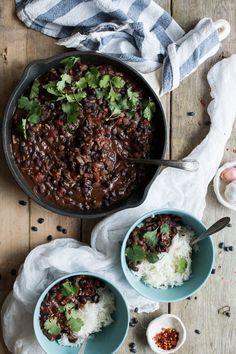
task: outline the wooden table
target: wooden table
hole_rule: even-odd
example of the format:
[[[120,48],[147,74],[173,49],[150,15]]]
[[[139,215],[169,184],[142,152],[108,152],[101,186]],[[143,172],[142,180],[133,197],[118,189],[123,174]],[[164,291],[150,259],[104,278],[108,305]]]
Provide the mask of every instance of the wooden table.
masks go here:
[[[173,304],[162,304],[158,312],[150,314],[141,314],[137,316],[142,324],[130,329],[128,338],[118,354],[129,354],[128,343],[135,340],[138,354],[151,354],[145,339],[145,327],[150,320],[161,313],[171,312],[181,317],[187,328],[187,340],[179,354],[236,354],[235,332],[236,328],[236,298],[235,275],[236,268],[234,252],[221,252],[217,245],[221,241],[225,241],[229,245],[233,245],[236,252],[236,244],[234,232],[236,232],[235,214],[225,209],[217,203],[211,183],[209,187],[204,220],[207,226],[224,215],[229,215],[232,219],[232,226],[214,237],[216,248],[216,272],[210,278],[206,286],[192,299]],[[171,94],[166,96],[162,99],[169,125],[169,143],[166,157],[181,158],[191,151],[203,138],[207,134],[209,127],[206,108],[210,98],[206,75],[210,67],[222,57],[227,56],[236,51],[236,5],[235,0],[197,0],[158,0],[157,2],[173,15],[179,24],[186,30],[190,29],[200,18],[208,16],[216,20],[222,18],[227,19],[231,25],[231,35],[224,41],[221,50]],[[90,233],[93,226],[97,221],[78,220],[60,216],[47,211],[28,199],[27,206],[20,206],[18,201],[27,199],[10,175],[2,155],[0,166],[0,221],[1,225],[0,248],[0,296],[2,301],[11,289],[15,276],[15,272],[31,249],[40,244],[46,242],[47,235],[52,234],[54,238],[65,237],[55,229],[57,225],[63,225],[68,231],[68,235],[89,243]],[[14,17],[14,0],[0,0],[0,111],[2,116],[6,102],[21,75],[24,68],[32,60],[51,56],[65,49],[55,45],[55,40],[46,36],[28,29]],[[236,143],[236,126],[225,151],[224,161],[236,159],[235,151]],[[217,314],[217,309],[224,305],[231,305],[231,318]],[[0,354],[9,353],[1,340],[0,347]],[[46,220],[42,225],[37,225],[38,217],[42,217]],[[186,113],[190,111],[196,112],[196,116],[190,117]],[[33,225],[39,226],[37,232],[30,230]],[[194,333],[197,328],[201,334]]]

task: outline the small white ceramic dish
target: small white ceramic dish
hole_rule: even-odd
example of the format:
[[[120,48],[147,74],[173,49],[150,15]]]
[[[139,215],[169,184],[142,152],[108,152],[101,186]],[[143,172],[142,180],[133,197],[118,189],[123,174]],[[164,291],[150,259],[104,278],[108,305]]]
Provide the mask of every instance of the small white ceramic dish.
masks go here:
[[[220,176],[223,171],[228,168],[235,167],[236,167],[236,161],[231,161],[233,162],[228,162],[221,166],[218,170],[214,178],[213,183],[214,187],[214,191],[219,202],[219,203],[228,208],[232,210],[236,211],[236,203],[232,204],[226,199],[224,194],[227,183],[221,180]]]
[[[180,349],[184,343],[186,339],[186,329],[182,321],[177,316],[170,314],[163,314],[155,319],[149,323],[146,333],[148,343],[150,347],[155,353],[162,354],[167,354],[173,353]],[[176,347],[170,350],[164,350],[157,346],[155,343],[154,339],[153,339],[156,334],[161,332],[163,327],[164,328],[174,328],[179,334],[179,339]]]

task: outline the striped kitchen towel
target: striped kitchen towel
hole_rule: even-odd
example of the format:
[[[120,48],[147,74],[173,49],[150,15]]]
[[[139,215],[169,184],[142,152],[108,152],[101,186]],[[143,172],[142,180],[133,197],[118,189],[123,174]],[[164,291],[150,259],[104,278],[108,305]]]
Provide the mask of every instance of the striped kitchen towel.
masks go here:
[[[186,34],[167,12],[162,9],[158,4],[151,0],[47,0],[15,0],[17,15],[28,27],[46,34],[60,39],[58,44],[71,48],[75,48],[79,50],[93,50],[113,56],[126,62],[142,73],[148,73],[163,65],[163,71],[161,87],[162,94],[172,90],[177,87],[182,80],[197,68],[199,64],[218,50],[220,43],[217,31],[212,20],[208,18],[201,20],[193,30]]]

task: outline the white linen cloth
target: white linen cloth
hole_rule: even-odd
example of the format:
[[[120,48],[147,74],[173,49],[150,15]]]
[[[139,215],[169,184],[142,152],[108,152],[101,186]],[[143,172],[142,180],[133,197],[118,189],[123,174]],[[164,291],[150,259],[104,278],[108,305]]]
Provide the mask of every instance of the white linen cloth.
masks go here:
[[[140,311],[152,311],[158,308],[158,304],[150,301],[138,295],[129,285],[122,274],[119,261],[120,241],[122,241],[126,231],[134,221],[146,212],[159,208],[172,207],[186,210],[201,219],[205,205],[205,197],[208,185],[216,172],[222,158],[225,144],[230,136],[236,113],[236,101],[235,97],[236,87],[236,54],[217,63],[208,73],[208,81],[211,88],[211,95],[213,99],[208,106],[208,111],[212,123],[208,134],[201,144],[195,148],[188,157],[196,159],[200,162],[200,168],[197,172],[191,173],[171,168],[165,168],[152,184],[146,199],[142,205],[135,208],[121,211],[101,221],[92,231],[91,247],[83,245],[74,239],[59,239],[47,244],[36,247],[27,257],[15,282],[13,291],[5,301],[2,311],[2,323],[4,340],[9,350],[16,354],[43,354],[44,352],[40,347],[34,335],[32,325],[32,316],[35,305],[40,294],[53,280],[66,273],[85,270],[92,271],[103,275],[116,284],[123,293],[131,308],[138,306]]]

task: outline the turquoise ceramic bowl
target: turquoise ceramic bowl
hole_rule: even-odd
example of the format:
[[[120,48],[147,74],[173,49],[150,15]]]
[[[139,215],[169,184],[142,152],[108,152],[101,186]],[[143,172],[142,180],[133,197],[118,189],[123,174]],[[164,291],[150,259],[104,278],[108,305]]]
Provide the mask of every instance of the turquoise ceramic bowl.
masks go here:
[[[78,354],[79,346],[75,347],[70,347],[60,346],[57,342],[49,341],[40,328],[39,318],[40,314],[40,308],[41,304],[49,290],[56,284],[62,280],[69,277],[79,275],[87,275],[101,279],[112,292],[115,296],[116,307],[116,311],[113,316],[114,322],[110,325],[102,329],[102,331],[92,335],[87,344],[85,354],[93,354],[97,353],[108,354],[114,354],[122,344],[127,334],[129,325],[129,311],[126,303],[122,295],[114,285],[101,276],[93,273],[85,272],[74,273],[68,274],[56,280],[43,292],[38,301],[35,308],[33,322],[35,334],[40,345],[45,352],[49,354]]]
[[[128,231],[123,242],[121,252],[121,262],[124,273],[129,284],[139,293],[145,297],[157,302],[174,302],[182,300],[192,295],[205,284],[211,272],[214,261],[214,248],[213,243],[210,237],[198,243],[199,247],[199,252],[193,252],[192,259],[192,274],[189,280],[184,282],[184,285],[166,289],[158,289],[148,286],[134,275],[128,267],[125,255],[126,244],[130,234],[135,227],[141,224],[142,221],[149,216],[161,214],[172,214],[180,216],[186,225],[189,225],[195,232],[198,235],[207,229],[198,219],[183,211],[174,209],[161,209],[159,210],[155,210],[144,215],[134,223]]]

